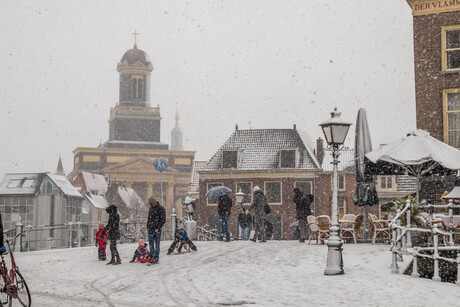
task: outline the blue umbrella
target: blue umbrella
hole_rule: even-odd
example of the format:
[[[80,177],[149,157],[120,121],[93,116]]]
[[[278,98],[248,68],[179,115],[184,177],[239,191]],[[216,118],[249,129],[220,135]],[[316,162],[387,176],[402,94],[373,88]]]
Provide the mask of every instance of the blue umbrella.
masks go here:
[[[210,189],[205,196],[207,198],[216,198],[224,195],[229,194],[233,191],[227,187],[223,186],[217,186]]]

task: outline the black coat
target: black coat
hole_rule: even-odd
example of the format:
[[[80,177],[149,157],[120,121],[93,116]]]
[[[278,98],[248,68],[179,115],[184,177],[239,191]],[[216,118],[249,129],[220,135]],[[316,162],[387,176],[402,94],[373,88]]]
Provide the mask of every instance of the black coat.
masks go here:
[[[307,195],[306,197],[302,197],[302,192],[296,190],[294,198],[294,201],[296,205],[296,218],[306,220],[308,216],[312,214],[311,212],[310,205],[312,201],[312,195],[308,194]]]
[[[243,213],[239,213],[237,217],[237,220],[239,224],[242,228],[245,228],[250,226],[252,221],[252,215],[248,213],[248,214]]]
[[[103,231],[101,235],[101,239],[103,237],[108,230],[109,233],[107,239],[110,240],[116,240],[120,239],[120,231],[119,227],[120,221],[120,217],[117,211],[117,207],[114,205],[110,205],[106,210],[107,213],[109,213],[109,218],[106,226]]]
[[[158,204],[154,207],[150,206],[147,223],[147,228],[150,230],[161,229],[165,223],[166,219],[166,212],[164,208],[164,207],[159,204]]]
[[[230,215],[231,213],[232,202],[231,198],[227,195],[222,195],[224,196],[220,196],[218,200],[218,215],[222,216],[225,215]]]

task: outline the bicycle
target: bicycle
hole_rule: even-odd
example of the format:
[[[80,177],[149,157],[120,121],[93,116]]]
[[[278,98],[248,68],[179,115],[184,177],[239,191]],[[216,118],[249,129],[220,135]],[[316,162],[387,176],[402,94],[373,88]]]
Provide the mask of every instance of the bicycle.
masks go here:
[[[13,238],[6,240],[8,251],[4,246],[0,248],[1,261],[0,266],[0,306],[12,306],[13,299],[18,299],[22,306],[28,307],[31,306],[31,297],[29,289],[15,262],[14,258],[13,253],[10,246],[10,241],[15,240],[19,236],[24,234],[20,233]],[[9,251],[10,256],[12,268],[8,271],[4,256]]]

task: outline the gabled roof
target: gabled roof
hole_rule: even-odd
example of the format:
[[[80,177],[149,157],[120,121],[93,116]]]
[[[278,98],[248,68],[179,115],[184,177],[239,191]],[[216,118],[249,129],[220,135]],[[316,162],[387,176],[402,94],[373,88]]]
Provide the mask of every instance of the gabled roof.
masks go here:
[[[354,172],[355,168],[355,164],[354,149],[346,147],[339,151],[339,155],[338,158],[339,162],[338,167],[338,171],[347,171]],[[332,161],[333,161],[332,154],[330,149],[326,148],[325,151],[324,158],[322,166],[323,170],[327,172],[332,172],[333,168]]]
[[[281,149],[297,149],[299,154],[296,169],[319,169],[319,163],[313,154],[313,150],[305,140],[309,139],[308,134],[302,132],[303,138],[296,129],[261,129],[239,130],[237,129],[221,147],[202,169],[202,171],[215,171],[221,169],[222,157],[222,151],[228,149],[238,150],[238,170],[268,170],[279,169],[279,154]]]
[[[128,209],[133,209],[137,205],[142,208],[142,207],[146,207],[146,205],[142,200],[133,188],[118,187],[118,194]]]
[[[104,196],[96,195],[89,193],[88,192],[85,196],[92,205],[97,208],[104,209],[108,207],[109,205],[107,201]]]
[[[82,198],[83,197],[73,185],[69,182],[65,176],[48,173],[47,174],[47,175],[61,190],[66,196],[70,196]]]
[[[194,161],[193,163],[192,170],[190,187],[190,191],[198,191],[199,187],[199,174],[198,172],[206,165],[207,161]]]
[[[86,188],[87,191],[98,191],[98,194],[101,195],[106,193],[108,189],[108,184],[103,175],[90,173],[86,172],[82,172],[82,175]]]

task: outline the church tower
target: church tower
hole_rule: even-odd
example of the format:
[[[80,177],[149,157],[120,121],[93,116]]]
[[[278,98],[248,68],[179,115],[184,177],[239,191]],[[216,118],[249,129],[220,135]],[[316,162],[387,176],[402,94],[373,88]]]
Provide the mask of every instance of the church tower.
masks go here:
[[[183,132],[179,125],[178,120],[179,122],[179,117],[177,103],[176,104],[175,127],[171,131],[171,150],[183,150],[182,141],[183,136]]]
[[[160,125],[161,119],[159,106],[155,107],[150,107],[150,75],[153,70],[153,66],[147,53],[137,47],[136,36],[140,33],[134,32],[135,39],[133,48],[125,52],[117,66],[117,70],[119,73],[119,103],[111,109],[109,123],[109,140],[101,147],[118,148],[133,148],[156,149],[168,150],[168,144],[160,143]]]
[[[59,156],[58,165],[56,171],[56,173],[55,174],[63,176],[65,176],[65,172],[63,168],[61,157],[61,155]]]

